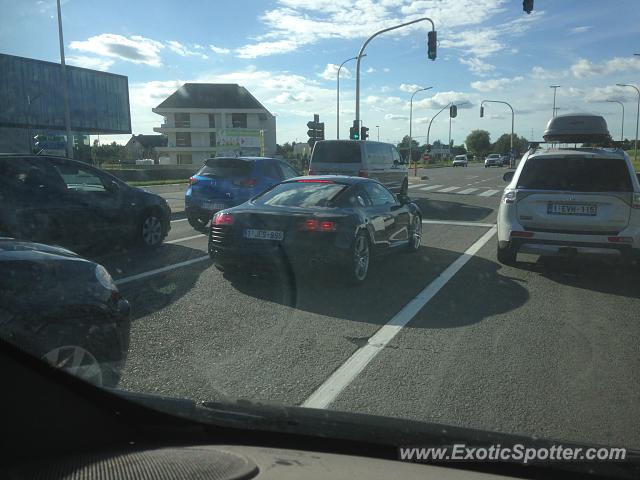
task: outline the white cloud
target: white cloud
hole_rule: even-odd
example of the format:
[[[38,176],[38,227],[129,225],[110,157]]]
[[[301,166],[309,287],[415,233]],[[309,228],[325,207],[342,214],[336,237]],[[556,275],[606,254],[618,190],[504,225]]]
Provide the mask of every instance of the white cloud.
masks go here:
[[[382,70],[386,73],[389,73],[390,71],[390,69],[389,68],[385,68]]]
[[[307,103],[313,101],[313,97],[306,92],[302,92],[297,94],[293,94],[289,92],[284,92],[269,100],[269,102],[279,104],[303,103]]]
[[[402,83],[399,88],[402,91],[408,93],[412,93],[419,89],[423,88],[422,86],[415,84],[406,84]]]
[[[249,44],[239,48],[236,51],[238,57],[240,58],[251,59],[263,56],[267,56],[276,54],[287,53],[294,51],[298,48],[299,44],[296,40],[288,39],[284,39],[282,40],[261,42],[253,44]]]
[[[459,62],[467,66],[472,73],[476,75],[483,76],[495,70],[495,66],[491,64],[485,62],[477,57],[472,57],[467,59],[465,58],[460,58]]]
[[[166,42],[169,49],[175,53],[179,55],[184,57],[191,56],[197,56],[204,59],[208,59],[208,56],[199,52],[190,50],[189,51],[188,47],[175,40],[171,40]]]
[[[572,28],[570,30],[571,35],[572,34],[577,34],[586,32],[592,28],[591,26],[580,26]]]
[[[517,76],[512,78],[503,78],[491,79],[483,81],[476,81],[471,83],[471,87],[476,90],[483,92],[488,92],[492,91],[501,90],[506,86],[514,82],[523,81],[523,76]]]
[[[601,64],[594,63],[584,58],[580,59],[570,67],[572,74],[577,78],[584,78],[595,75],[604,75],[629,71],[640,71],[640,59],[633,57],[624,58],[620,57],[615,57]]]
[[[213,45],[209,45],[209,47],[214,53],[219,54],[228,54],[232,51],[231,50],[227,48],[219,47]]]
[[[103,71],[107,71],[113,64],[115,60],[111,60],[93,57],[83,56],[70,56],[65,59],[67,64],[85,68]]]
[[[447,92],[440,92],[429,98],[423,99],[417,102],[414,101],[414,112],[416,108],[437,109],[443,108],[451,102],[456,103],[469,102],[464,105],[457,106],[461,109],[473,108],[473,103],[468,93],[452,91]]]
[[[568,71],[550,70],[546,69],[540,66],[532,66],[530,77],[539,80],[547,80],[561,78],[567,77]]]
[[[373,67],[369,67],[365,72],[365,73],[370,74],[375,72],[376,71]]]
[[[364,98],[363,103],[379,111],[383,111],[390,108],[406,106],[407,102],[402,99],[398,97],[392,96],[386,97],[382,97],[374,95],[370,95]]]
[[[614,100],[623,102],[636,101],[637,99],[637,93],[632,89],[628,87],[622,87],[615,85],[611,85],[604,87],[598,87],[589,91],[584,97],[587,102],[603,102],[607,100]]]
[[[323,72],[317,75],[324,79],[334,81],[337,79],[337,73],[340,65],[330,63],[326,65],[326,66]],[[340,78],[351,78],[351,72],[347,68],[343,66],[340,71]]]
[[[115,34],[105,33],[91,37],[84,41],[72,41],[70,44],[70,49],[85,52],[92,53],[106,57],[115,58],[139,64],[145,64],[157,67],[162,65],[161,59],[159,53],[165,46],[160,42],[140,36],[135,36],[127,37]]]
[[[386,119],[384,120],[403,121],[408,121],[409,119],[409,117],[408,116],[393,114],[386,114],[384,118]]]

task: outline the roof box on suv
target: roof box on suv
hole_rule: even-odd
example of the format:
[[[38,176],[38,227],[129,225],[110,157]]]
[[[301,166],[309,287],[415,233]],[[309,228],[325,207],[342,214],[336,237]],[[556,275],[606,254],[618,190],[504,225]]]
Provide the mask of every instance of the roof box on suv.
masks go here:
[[[611,140],[606,121],[602,116],[590,114],[565,114],[554,117],[549,121],[543,136],[546,142],[578,143],[589,142],[599,142]]]

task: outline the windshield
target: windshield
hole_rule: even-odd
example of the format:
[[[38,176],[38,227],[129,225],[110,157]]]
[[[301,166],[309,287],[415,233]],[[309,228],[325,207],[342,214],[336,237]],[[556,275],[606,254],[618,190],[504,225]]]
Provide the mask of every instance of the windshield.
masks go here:
[[[361,161],[360,145],[356,142],[321,142],[316,145],[313,152],[312,163],[360,163]]]
[[[526,447],[539,441],[640,450],[640,154],[637,141],[640,80],[640,1],[524,0],[320,0],[156,1],[4,0],[0,9],[0,240],[9,244],[0,248],[0,366],[6,341],[49,365],[108,391],[164,398],[172,415],[197,415],[177,405],[182,398],[202,409],[244,408],[233,428],[286,430],[336,449],[350,442],[386,443],[367,427],[375,419],[422,446],[458,440],[496,442],[522,435]],[[576,468],[586,475],[593,463],[578,459]],[[58,398],[42,393],[41,405],[57,405]],[[323,415],[324,425],[310,425],[310,415]],[[82,412],[69,425],[85,424]]]
[[[624,159],[614,159],[570,156],[572,157],[546,157],[532,158],[527,161],[518,180],[518,188],[548,190],[562,190],[580,192],[632,192],[633,188],[630,175]]]
[[[294,182],[281,184],[277,186],[258,197],[252,201],[258,205],[281,206],[310,207],[326,207],[345,187],[345,185],[332,183]]]

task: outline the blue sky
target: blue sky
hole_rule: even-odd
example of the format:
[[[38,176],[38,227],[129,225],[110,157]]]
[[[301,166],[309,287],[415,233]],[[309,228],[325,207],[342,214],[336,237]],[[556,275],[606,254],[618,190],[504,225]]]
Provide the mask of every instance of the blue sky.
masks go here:
[[[489,105],[484,119],[479,119],[479,102],[485,99],[509,101],[516,110],[515,131],[528,138],[540,138],[552,111],[553,92],[548,85],[559,84],[557,100],[559,114],[578,111],[604,114],[613,137],[620,137],[620,106],[603,101],[609,99],[626,102],[625,137],[634,136],[636,94],[632,89],[616,87],[616,83],[640,83],[640,43],[640,11],[636,0],[601,1],[597,0],[536,0],[533,14],[524,14],[520,0],[364,0],[194,1],[182,2],[112,0],[108,2],[67,0],[62,3],[67,63],[127,75],[129,80],[133,134],[150,133],[162,120],[150,110],[186,81],[239,83],[249,89],[277,118],[277,142],[306,141],[306,122],[317,112],[325,123],[327,138],[336,138],[336,68],[343,60],[356,55],[364,40],[378,29],[425,16],[434,19],[439,41],[437,61],[426,59],[426,22],[377,37],[369,46],[362,62],[361,116],[374,138],[379,124],[381,141],[397,142],[408,132],[409,98],[414,88],[432,86],[431,90],[415,95],[413,135],[422,143],[426,140],[426,127],[432,115],[450,101],[465,102],[452,126],[452,138],[459,144],[474,127],[489,130],[493,140],[510,129],[510,112],[501,105]],[[1,0],[0,52],[51,61],[59,61],[55,0]],[[346,138],[355,110],[355,62],[350,62],[341,74],[341,136]],[[444,113],[433,122],[431,140],[448,140],[448,118]],[[126,141],[127,136],[105,136],[100,139]]]

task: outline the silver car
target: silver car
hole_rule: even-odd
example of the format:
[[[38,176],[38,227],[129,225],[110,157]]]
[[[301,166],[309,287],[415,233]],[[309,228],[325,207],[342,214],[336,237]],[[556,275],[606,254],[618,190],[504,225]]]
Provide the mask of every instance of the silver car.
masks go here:
[[[464,167],[468,167],[468,159],[466,154],[462,155],[459,155],[455,156],[452,165],[454,167],[459,166]]]

